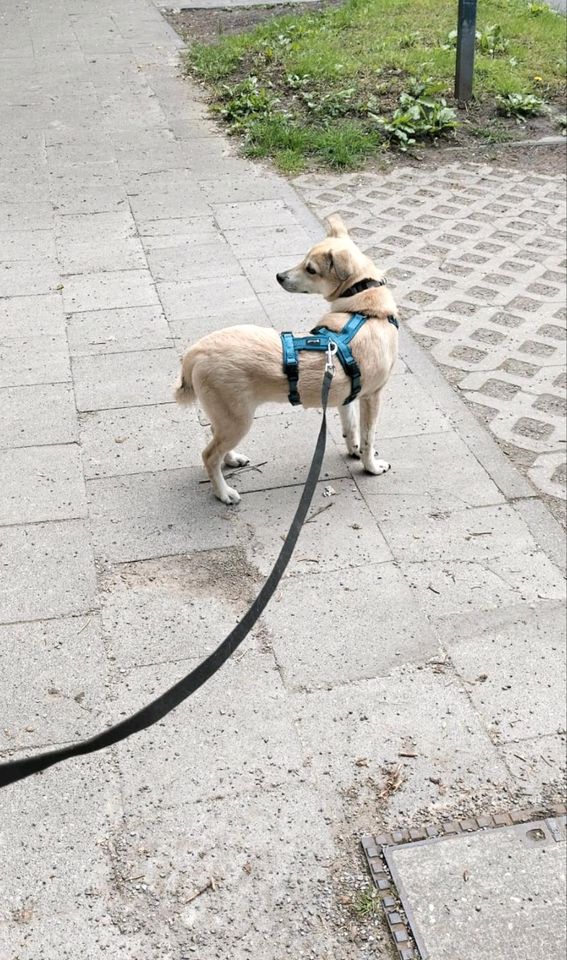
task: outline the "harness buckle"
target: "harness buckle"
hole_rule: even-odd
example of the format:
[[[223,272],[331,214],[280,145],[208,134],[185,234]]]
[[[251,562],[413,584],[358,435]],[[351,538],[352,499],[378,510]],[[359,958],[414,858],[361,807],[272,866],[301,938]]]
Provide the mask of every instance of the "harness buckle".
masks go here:
[[[325,371],[329,373],[334,374],[334,367],[333,358],[337,353],[337,344],[334,340],[329,340],[327,345],[326,352],[326,362]]]

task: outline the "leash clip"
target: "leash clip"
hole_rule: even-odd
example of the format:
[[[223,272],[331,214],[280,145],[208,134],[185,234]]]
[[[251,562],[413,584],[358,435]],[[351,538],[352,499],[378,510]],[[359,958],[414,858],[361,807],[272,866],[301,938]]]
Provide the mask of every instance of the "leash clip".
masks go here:
[[[334,374],[334,367],[333,358],[336,354],[338,349],[335,341],[329,340],[326,351],[326,362],[325,371],[329,373]]]

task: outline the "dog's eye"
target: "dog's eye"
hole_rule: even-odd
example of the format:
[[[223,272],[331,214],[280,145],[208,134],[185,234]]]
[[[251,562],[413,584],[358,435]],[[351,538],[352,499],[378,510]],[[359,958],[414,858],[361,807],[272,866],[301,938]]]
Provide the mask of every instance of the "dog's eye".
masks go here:
[[[306,267],[306,272],[313,275],[314,274],[316,274],[316,269],[315,271],[314,267],[309,264]]]

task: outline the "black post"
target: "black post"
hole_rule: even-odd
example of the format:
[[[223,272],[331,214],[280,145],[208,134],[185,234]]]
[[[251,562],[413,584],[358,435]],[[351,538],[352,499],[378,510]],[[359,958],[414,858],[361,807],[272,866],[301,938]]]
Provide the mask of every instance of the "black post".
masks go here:
[[[467,102],[472,98],[474,58],[476,27],[476,18],[477,0],[459,0],[458,11],[458,24],[455,87],[455,97],[458,102]]]

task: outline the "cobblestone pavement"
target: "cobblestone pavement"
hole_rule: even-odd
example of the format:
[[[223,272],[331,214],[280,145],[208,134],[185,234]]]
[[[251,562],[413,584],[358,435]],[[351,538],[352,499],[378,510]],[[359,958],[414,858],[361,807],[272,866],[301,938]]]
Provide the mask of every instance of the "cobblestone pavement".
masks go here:
[[[561,794],[564,759],[563,534],[545,506],[406,329],[379,429],[379,450],[394,466],[381,478],[367,476],[345,455],[340,427],[334,416],[314,510],[277,594],[241,650],[198,694],[159,724],[106,752],[66,763],[0,792],[0,957],[4,960],[186,960],[284,960],[376,960],[390,955],[379,919],[363,923],[353,908],[368,882],[356,855],[362,833],[552,802]],[[0,0],[0,705],[0,757],[12,756],[84,738],[133,711],[187,673],[233,627],[264,580],[297,504],[319,424],[318,412],[271,405],[260,412],[245,446],[253,465],[234,479],[243,500],[232,510],[213,500],[199,458],[208,430],[197,409],[178,409],[170,392],[182,347],[206,332],[235,321],[309,330],[325,306],[314,299],[291,297],[277,286],[275,272],[293,264],[323,231],[289,182],[238,156],[207,115],[200,91],[179,77],[179,41],[150,0]],[[423,245],[397,221],[387,235]]]
[[[294,182],[318,217],[340,210],[365,249],[380,263],[399,290],[405,319],[411,329],[516,462],[525,467],[531,481],[544,495],[565,498],[565,346],[566,342],[565,277],[565,177],[543,175],[481,164],[460,162],[432,168],[401,167],[386,175],[302,176]]]

